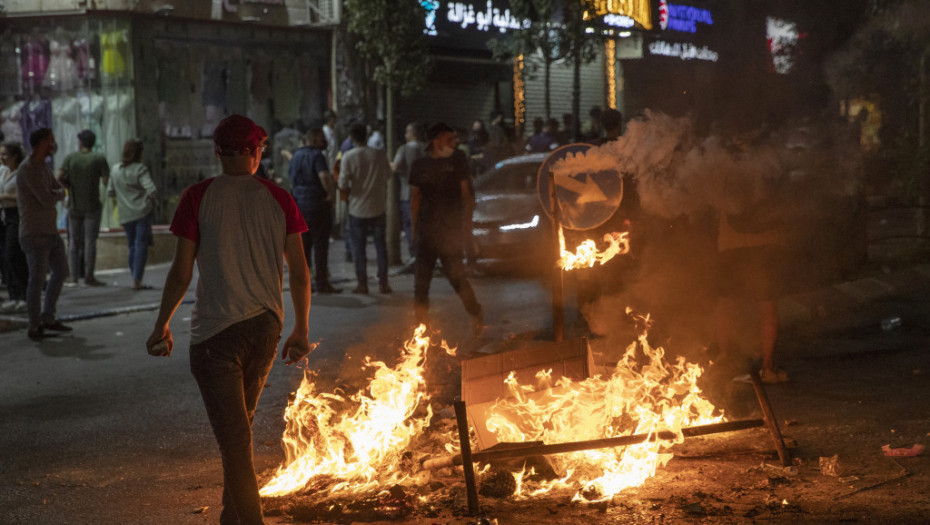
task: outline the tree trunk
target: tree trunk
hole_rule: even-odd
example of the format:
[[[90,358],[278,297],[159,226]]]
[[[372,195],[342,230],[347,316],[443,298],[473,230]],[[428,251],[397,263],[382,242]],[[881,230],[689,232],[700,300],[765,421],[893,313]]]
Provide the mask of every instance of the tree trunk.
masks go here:
[[[551,68],[552,62],[548,55],[544,59],[544,101],[545,117],[547,121],[551,118],[551,99],[550,95],[551,91],[551,84],[550,80],[551,76]]]
[[[388,263],[393,266],[402,264],[401,255],[400,233],[401,227],[399,201],[399,182],[393,173],[389,180],[387,190],[388,199],[386,209],[386,230]],[[395,142],[394,138],[395,128],[394,103],[394,93],[392,83],[388,81],[386,88],[385,144],[389,161],[393,159],[393,154],[395,150]]]

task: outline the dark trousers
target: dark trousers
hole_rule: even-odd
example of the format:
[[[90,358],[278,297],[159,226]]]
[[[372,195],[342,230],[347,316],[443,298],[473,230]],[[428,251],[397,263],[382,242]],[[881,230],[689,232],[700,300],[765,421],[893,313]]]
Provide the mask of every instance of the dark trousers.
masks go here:
[[[30,329],[36,329],[47,323],[54,323],[56,319],[57,302],[65,280],[68,276],[68,263],[64,244],[58,234],[49,235],[32,235],[21,237],[20,242],[27,260],[29,276],[27,287],[27,309]],[[43,289],[45,290],[43,301]]]
[[[424,236],[418,240],[416,248],[415,273],[415,288],[414,292],[416,320],[419,323],[427,323],[429,319],[429,291],[435,266],[437,259],[441,264],[442,271],[462,301],[467,312],[473,316],[480,314],[482,309],[469,282],[466,277],[463,259],[461,234],[446,232],[424,232]]]
[[[301,212],[309,230],[302,235],[303,245],[306,260],[308,265],[312,264],[314,278],[316,287],[329,284],[328,258],[329,246],[329,239],[333,224],[333,212],[331,204],[326,201],[301,208]]]
[[[224,479],[223,508],[220,517],[220,525],[255,525],[263,523],[261,504],[253,463],[252,424],[257,402],[273,363],[282,326],[274,314],[267,312],[233,325],[207,340],[190,346],[190,367],[200,389],[209,419],[221,453]]]
[[[387,284],[388,269],[386,243],[386,215],[382,214],[376,217],[366,218],[361,218],[350,215],[349,220],[354,263],[359,286],[367,284],[367,256],[366,251],[367,239],[369,235],[373,236],[377,262],[377,276],[380,284]]]
[[[69,209],[68,218],[69,250],[69,262],[71,279],[76,280],[81,277],[91,281],[95,279],[96,246],[101,220],[102,211],[88,212],[77,212]]]
[[[152,232],[153,212],[139,219],[122,224],[127,237],[128,249],[128,262],[133,280],[139,283],[142,282],[147,259],[147,255],[149,246],[152,241]]]
[[[399,200],[400,206],[401,222],[402,226],[408,246],[408,252],[411,257],[415,257],[415,246],[413,241],[410,204],[410,200]]]
[[[3,247],[2,266],[4,281],[8,285],[9,299],[25,301],[29,274],[27,261],[19,240],[19,222],[18,207],[3,208],[2,213]]]

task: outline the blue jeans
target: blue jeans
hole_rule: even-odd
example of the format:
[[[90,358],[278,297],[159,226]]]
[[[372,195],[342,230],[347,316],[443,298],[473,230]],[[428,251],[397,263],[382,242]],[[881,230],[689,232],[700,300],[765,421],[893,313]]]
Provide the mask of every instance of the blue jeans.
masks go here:
[[[190,368],[197,382],[222,458],[224,484],[220,524],[254,525],[263,523],[261,504],[253,463],[252,424],[258,400],[275,357],[282,326],[275,315],[267,311],[257,316],[237,323],[204,341],[190,346]]]
[[[388,269],[386,243],[386,215],[382,214],[376,217],[366,218],[361,218],[350,215],[349,220],[353,257],[359,286],[367,285],[367,259],[366,250],[367,238],[369,234],[373,235],[377,262],[377,276],[380,284],[387,284]]]
[[[68,262],[65,253],[65,247],[60,235],[36,235],[24,236],[20,238],[20,243],[26,256],[29,274],[26,297],[29,322],[29,329],[35,329],[40,327],[45,323],[55,323],[57,302],[65,280],[68,275]],[[51,272],[45,292],[44,304],[42,298],[42,291],[46,284],[46,275]]]
[[[94,275],[96,255],[96,247],[101,219],[101,210],[94,212],[78,212],[74,210],[69,210],[68,215],[69,255],[70,271],[72,279],[76,280],[81,277],[91,281],[95,279]]]
[[[137,283],[141,283],[144,273],[149,245],[152,239],[152,229],[153,213],[147,215],[139,219],[122,224],[127,237],[128,247],[128,264],[132,277]]]

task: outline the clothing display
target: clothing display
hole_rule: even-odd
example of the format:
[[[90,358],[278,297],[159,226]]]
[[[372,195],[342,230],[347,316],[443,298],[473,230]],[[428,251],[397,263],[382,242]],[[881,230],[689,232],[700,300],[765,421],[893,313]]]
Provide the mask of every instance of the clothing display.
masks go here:
[[[55,117],[52,128],[58,145],[57,150],[53,157],[55,166],[61,166],[66,156],[79,150],[79,141],[76,135],[82,130],[81,123],[81,110],[79,100],[75,97],[65,96],[52,100],[52,112]]]
[[[0,114],[0,132],[2,132],[6,141],[23,143],[23,136],[21,120],[21,113],[24,102],[18,101],[3,110]]]
[[[28,142],[28,138],[32,132],[41,128],[52,128],[52,106],[50,101],[46,99],[35,98],[24,105],[21,111],[20,124],[21,122],[22,135],[24,139],[23,146],[27,153],[32,151]]]
[[[101,69],[104,80],[110,80],[121,79],[127,74],[126,57],[130,55],[128,33],[124,28],[116,31],[100,33],[101,60]]]
[[[46,74],[44,79],[42,85],[58,91],[70,91],[76,88],[79,84],[79,79],[77,73],[77,67],[72,55],[73,51],[68,42],[60,43],[53,39],[49,44],[49,48],[51,56]]]
[[[49,59],[48,44],[46,40],[40,39],[28,39],[22,45],[22,59],[23,63],[21,73],[22,77],[23,91],[30,93],[37,93],[43,82],[49,65]]]

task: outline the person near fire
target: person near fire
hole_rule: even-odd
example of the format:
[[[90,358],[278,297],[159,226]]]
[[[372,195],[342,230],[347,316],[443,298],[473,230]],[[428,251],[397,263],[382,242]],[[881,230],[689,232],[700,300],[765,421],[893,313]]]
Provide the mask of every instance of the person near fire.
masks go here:
[[[463,260],[463,242],[471,232],[474,198],[469,180],[468,158],[456,148],[456,134],[452,128],[441,122],[430,126],[427,136],[427,155],[415,161],[411,166],[410,181],[411,227],[416,246],[415,267],[415,316],[418,323],[429,324],[429,291],[435,265],[437,260],[441,263],[442,271],[462,301],[471,318],[475,336],[480,336],[484,328],[483,311],[466,276]]]
[[[783,179],[776,173],[771,173],[768,179],[763,182],[764,190],[754,202],[748,203],[740,213],[719,212],[717,239],[717,276],[716,285],[719,298],[715,314],[717,347],[722,356],[732,356],[735,330],[739,313],[749,305],[754,306],[758,314],[762,364],[759,374],[762,381],[770,384],[787,382],[789,378],[786,372],[775,365],[774,352],[778,334],[777,300],[785,284],[784,266],[787,259],[785,246],[787,238],[786,225],[778,204]],[[727,146],[734,155],[744,155],[751,151],[759,158],[775,158],[775,153],[763,143],[756,131],[732,135]]]
[[[20,214],[19,232],[20,244],[26,256],[28,268],[28,280],[26,296],[29,325],[27,334],[30,339],[40,339],[54,334],[48,332],[69,332],[73,330],[56,319],[57,302],[68,274],[68,263],[64,245],[58,232],[56,204],[65,198],[64,188],[52,174],[46,162],[47,158],[55,153],[57,145],[53,132],[48,128],[41,128],[32,132],[29,139],[32,150],[29,156],[17,169],[15,173],[18,206]]]
[[[247,117],[232,114],[217,125],[213,135],[216,155],[222,166],[223,174],[189,186],[182,195],[169,229],[178,237],[174,258],[166,280],[154,328],[146,343],[148,354],[169,357],[175,344],[168,324],[188,289],[196,262],[200,274],[190,328],[190,368],[197,382],[222,458],[224,482],[220,523],[246,525],[263,524],[261,504],[252,458],[252,422],[258,400],[273,362],[283,326],[283,292],[284,262],[288,264],[290,291],[295,312],[293,329],[284,344],[282,355],[289,365],[303,359],[311,350],[309,338],[310,279],[300,235],[308,229],[292,197],[277,185],[254,176],[267,140],[266,132]]]
[[[380,293],[385,294],[393,293],[388,281],[388,267],[386,241],[386,219],[387,185],[392,174],[386,151],[366,146],[366,129],[364,125],[356,124],[350,130],[350,136],[355,146],[343,155],[338,183],[342,199],[348,200],[348,217],[353,257],[358,284],[352,293],[361,294],[368,294],[366,245],[368,236],[373,236],[377,262],[377,275]]]
[[[328,142],[322,129],[314,127],[304,136],[304,145],[295,151],[289,166],[289,179],[291,183],[291,192],[306,222],[308,230],[303,236],[305,258],[313,263],[314,271],[314,292],[328,294],[341,292],[329,282],[328,256],[329,252],[329,240],[332,229],[336,188],[336,184],[327,164],[326,155]]]

